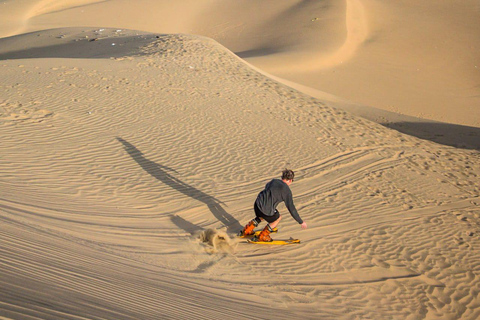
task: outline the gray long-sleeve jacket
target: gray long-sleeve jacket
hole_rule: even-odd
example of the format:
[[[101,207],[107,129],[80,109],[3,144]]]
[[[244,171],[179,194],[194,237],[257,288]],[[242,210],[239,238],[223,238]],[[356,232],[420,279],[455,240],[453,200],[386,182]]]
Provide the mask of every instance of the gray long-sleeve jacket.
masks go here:
[[[270,216],[274,216],[275,210],[279,203],[283,201],[293,218],[300,224],[304,223],[303,222],[298,213],[293,202],[293,198],[292,193],[289,187],[286,183],[278,179],[274,179],[267,183],[264,190],[259,193],[255,202],[257,206],[265,215]]]

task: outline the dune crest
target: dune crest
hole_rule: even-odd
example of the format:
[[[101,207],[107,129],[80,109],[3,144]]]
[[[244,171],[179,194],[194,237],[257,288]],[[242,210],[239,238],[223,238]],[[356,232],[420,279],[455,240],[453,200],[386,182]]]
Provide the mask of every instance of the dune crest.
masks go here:
[[[295,72],[311,72],[317,70],[332,68],[347,62],[354,57],[357,50],[368,37],[368,31],[367,20],[365,14],[365,10],[360,0],[346,0],[345,18],[346,32],[345,39],[342,45],[331,53],[332,49],[324,53],[315,54],[312,52],[288,53],[290,52],[273,54],[264,57],[248,59],[254,64],[268,66],[268,71],[274,74],[279,73],[287,73],[291,70],[295,70]]]
[[[104,2],[106,0],[70,0],[64,1],[66,0],[44,0],[40,1],[36,1],[36,2],[26,16],[26,19],[30,19],[38,16],[58,12],[65,10],[75,8],[91,4]]]
[[[304,70],[308,71],[325,68],[329,68],[346,62],[354,56],[358,48],[368,38],[368,31],[367,20],[365,14],[365,9],[360,0],[346,0],[346,11],[345,15],[346,21],[346,36],[344,44],[336,52],[331,54],[331,56],[323,58],[319,61],[311,61],[306,67],[304,64]]]

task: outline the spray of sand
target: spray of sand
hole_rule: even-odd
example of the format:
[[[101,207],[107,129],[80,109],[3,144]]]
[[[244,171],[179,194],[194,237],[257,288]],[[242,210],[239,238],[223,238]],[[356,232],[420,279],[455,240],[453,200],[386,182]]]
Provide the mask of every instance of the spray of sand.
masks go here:
[[[207,229],[199,232],[196,236],[204,247],[206,252],[211,253],[234,253],[235,249],[238,244],[238,240],[235,238],[232,239],[226,232],[214,229]]]

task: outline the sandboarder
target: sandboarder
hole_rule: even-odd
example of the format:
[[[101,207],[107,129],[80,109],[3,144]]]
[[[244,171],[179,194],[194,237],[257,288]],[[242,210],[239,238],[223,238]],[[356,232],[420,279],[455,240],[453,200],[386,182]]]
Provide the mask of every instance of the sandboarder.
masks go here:
[[[300,217],[294,205],[292,193],[289,186],[294,182],[294,172],[286,168],[282,173],[281,179],[273,179],[265,185],[265,189],[259,193],[254,204],[254,209],[256,217],[249,222],[239,234],[241,236],[251,235],[254,234],[254,229],[261,221],[266,220],[268,224],[267,225],[258,236],[258,241],[272,241],[270,234],[279,223],[281,219],[281,216],[277,209],[278,204],[283,201],[293,218],[301,225],[302,229],[307,229],[307,224]]]

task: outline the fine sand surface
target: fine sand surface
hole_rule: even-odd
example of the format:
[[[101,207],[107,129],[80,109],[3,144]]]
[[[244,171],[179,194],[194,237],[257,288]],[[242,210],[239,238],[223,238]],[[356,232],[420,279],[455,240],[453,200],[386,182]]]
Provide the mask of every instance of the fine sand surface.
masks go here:
[[[383,107],[332,90],[345,75],[332,80],[331,87],[297,82],[295,72],[311,74],[313,79],[327,69],[343,68],[363,81],[374,81],[365,71],[366,38],[373,52],[389,42],[398,45],[407,40],[400,33],[397,40],[384,37],[397,29],[388,27],[390,9],[399,9],[397,20],[415,21],[411,1],[403,1],[394,8],[375,1],[241,1],[134,1],[15,1],[0,4],[0,76],[0,319],[478,319],[480,315],[480,155],[477,149],[478,112],[461,103],[469,97],[478,104],[478,74],[460,78],[467,69],[455,68],[458,86],[474,85],[467,91],[457,90],[454,116],[432,106],[455,125],[411,118],[408,135],[379,124],[382,117],[399,125],[406,117],[366,106]],[[252,205],[257,194],[270,179],[278,177],[285,166],[297,172],[291,188],[300,214],[310,227],[304,232],[282,205],[278,207],[283,216],[277,238],[301,238],[302,244],[276,247],[249,244],[234,235],[253,215]],[[422,1],[426,23],[434,23],[433,17],[455,17],[465,13],[464,28],[478,34],[473,18],[479,12],[473,1],[451,1],[450,11],[431,0],[430,7]],[[295,36],[294,27],[300,19],[316,14],[305,23],[318,23],[323,46],[314,39],[314,31]],[[369,28],[355,26],[345,39],[345,16],[368,16]],[[417,139],[420,121],[429,122],[441,135]],[[396,80],[408,82],[405,60],[398,60]],[[389,93],[366,84],[373,100]],[[447,134],[454,128],[471,139],[462,142]],[[432,96],[443,80],[439,75],[430,83]],[[323,49],[325,53],[316,66],[308,60]],[[449,52],[463,63],[473,62],[459,53]],[[382,9],[384,24],[370,17]],[[472,34],[461,35],[470,38],[472,51],[479,42]],[[291,56],[305,55],[303,69]],[[448,35],[463,28],[453,23]],[[392,95],[395,88],[380,81]],[[413,32],[419,25],[408,24],[407,29]],[[255,15],[243,8],[256,6]],[[441,144],[428,140],[445,138]],[[277,21],[282,17],[293,24]]]

